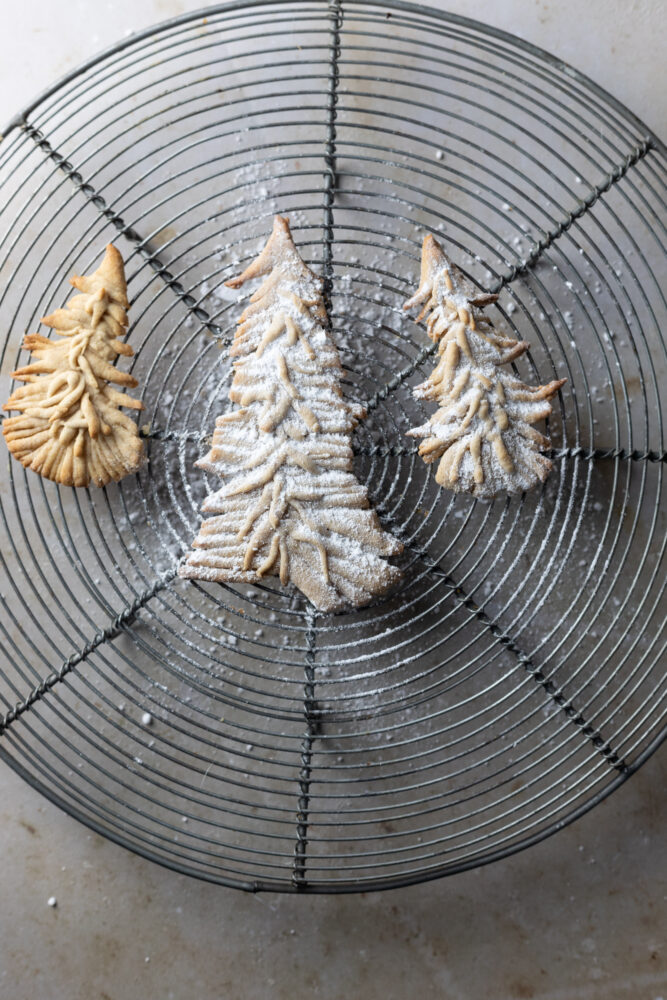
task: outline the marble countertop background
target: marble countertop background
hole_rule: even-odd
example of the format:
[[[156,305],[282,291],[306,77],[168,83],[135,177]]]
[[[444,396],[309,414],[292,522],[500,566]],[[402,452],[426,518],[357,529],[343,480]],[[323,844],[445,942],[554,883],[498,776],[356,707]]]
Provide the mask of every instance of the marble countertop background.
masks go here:
[[[245,1000],[314,997],[326,1000],[423,997],[459,1000],[667,1000],[667,799],[667,758],[658,754],[612,797],[562,833],[510,859],[445,880],[400,891],[345,897],[250,896],[192,880],[151,864],[96,836],[44,800],[6,767],[0,767],[0,848],[4,862],[0,914],[0,998],[23,1000]],[[577,66],[616,96],[664,138],[667,110],[664,63],[665,3],[646,0],[497,0],[483,7],[468,0],[442,0],[432,5],[485,20],[532,41]],[[0,66],[0,121],[7,121],[43,87],[84,59],[133,30],[201,6],[188,0],[73,0],[67,5],[41,0],[23,0],[11,10],[11,31]]]

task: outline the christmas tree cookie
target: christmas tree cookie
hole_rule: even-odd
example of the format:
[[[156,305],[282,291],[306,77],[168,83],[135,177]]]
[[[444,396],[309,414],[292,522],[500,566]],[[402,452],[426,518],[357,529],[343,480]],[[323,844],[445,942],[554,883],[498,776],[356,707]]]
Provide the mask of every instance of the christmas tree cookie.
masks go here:
[[[201,510],[208,514],[179,573],[184,578],[255,583],[270,575],[278,576],[283,585],[293,582],[319,610],[336,611],[349,604],[360,606],[388,590],[402,574],[384,559],[402,551],[401,543],[381,529],[376,513],[370,509],[366,489],[354,478],[351,432],[365,411],[343,399],[341,389],[343,373],[337,350],[328,334],[321,281],[302,260],[292,240],[286,218],[276,217],[271,237],[261,254],[240,276],[226,283],[235,289],[254,277],[265,277],[242,314],[230,352],[235,361],[230,397],[236,407],[217,418],[211,450],[197,465],[224,481],[220,489],[207,498]]]
[[[406,433],[422,439],[418,452],[428,464],[438,462],[435,481],[452,491],[469,493],[479,498],[490,499],[499,494],[524,492],[546,479],[553,465],[543,451],[550,448],[550,440],[532,426],[551,414],[550,400],[566,380],[556,380],[538,387],[528,386],[502,367],[524,353],[530,345],[499,335],[482,309],[498,297],[478,291],[449,260],[436,240],[430,235],[424,239],[419,290],[405,305],[405,309],[422,306],[418,319],[427,318],[428,335],[438,344],[439,362],[427,380],[413,391],[416,398],[436,402],[439,408],[426,423]]]
[[[12,377],[25,383],[14,392],[3,408],[7,411],[18,410],[21,415],[5,418],[2,430],[10,452],[26,467],[60,484],[81,487],[91,485],[101,486],[137,471],[143,459],[143,446],[134,421],[120,411],[120,407],[142,410],[142,403],[117,390],[112,386],[134,387],[138,384],[134,377],[116,368],[112,363],[119,355],[133,356],[133,349],[121,340],[127,326],[127,296],[122,256],[109,244],[102,264],[92,275],[71,277],[70,282],[81,293],[41,321],[61,335],[53,340],[36,333],[27,335],[23,345],[36,360],[12,373]]]

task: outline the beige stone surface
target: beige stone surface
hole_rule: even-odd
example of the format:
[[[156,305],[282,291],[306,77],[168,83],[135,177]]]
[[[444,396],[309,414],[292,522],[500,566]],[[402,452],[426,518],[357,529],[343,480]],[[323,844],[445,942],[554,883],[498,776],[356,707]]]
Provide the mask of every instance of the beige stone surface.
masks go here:
[[[196,881],[153,865],[96,836],[40,797],[3,766],[1,773],[0,849],[3,859],[3,903],[0,913],[0,996],[9,1000],[291,1000],[314,997],[320,1000],[403,1000],[409,998],[448,1000],[656,1000],[667,997],[667,853],[665,849],[667,757],[658,753],[616,793],[575,824],[537,846],[488,867],[409,889],[344,897],[253,896]],[[52,895],[58,900],[55,909],[46,904]]]
[[[666,758],[662,752],[601,806],[556,836],[512,858],[466,874],[396,892],[345,897],[248,896],[180,876],[145,861],[96,836],[44,800],[5,766],[0,764],[0,851],[4,862],[0,914],[0,1000],[247,1000],[318,997],[324,1000],[430,998],[454,1000],[667,1000],[667,848]],[[664,136],[667,106],[663,75],[665,3],[639,0],[562,0],[561,4],[523,0],[499,0],[484,7],[466,0],[441,1],[441,7],[487,20],[545,47],[590,74]],[[47,83],[128,31],[201,6],[184,0],[124,0],[54,4],[48,0],[24,0],[12,8],[12,45],[6,45],[0,67],[0,120],[5,121]]]

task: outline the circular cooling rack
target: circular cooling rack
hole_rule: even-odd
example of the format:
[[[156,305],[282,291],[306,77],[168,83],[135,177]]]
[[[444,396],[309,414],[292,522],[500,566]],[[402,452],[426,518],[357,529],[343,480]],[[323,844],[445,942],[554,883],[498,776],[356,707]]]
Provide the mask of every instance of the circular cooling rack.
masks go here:
[[[541,839],[593,806],[637,769],[662,739],[666,702],[664,621],[665,449],[660,385],[665,385],[664,148],[639,120],[582,75],[524,42],[478,23],[398,2],[251,2],[190,14],[127,39],[66,77],[10,124],[0,146],[0,290],[4,337],[0,386],[6,399],[25,333],[68,297],[67,277],[93,270],[111,239],[125,256],[131,302],[128,365],[140,381],[148,462],[138,475],[100,491],[58,488],[4,456],[0,490],[1,757],[50,799],[103,835],[177,870],[248,890],[341,891],[399,886],[488,862]],[[286,213],[304,258],[324,275],[330,319],[346,372],[345,393],[369,410],[354,439],[357,469],[386,528],[404,540],[404,583],[370,608],[325,616],[273,581],[253,588],[179,581],[175,570],[197,531],[201,501],[217,482],[193,467],[228,400],[230,366],[226,349],[246,295],[223,286],[264,244],[275,212]],[[515,370],[532,383],[567,377],[550,422],[554,469],[542,491],[485,504],[440,490],[405,432],[432,412],[410,393],[435,364],[427,334],[400,307],[417,283],[421,239],[432,231],[473,281],[501,296],[488,312],[500,328],[533,345]]]

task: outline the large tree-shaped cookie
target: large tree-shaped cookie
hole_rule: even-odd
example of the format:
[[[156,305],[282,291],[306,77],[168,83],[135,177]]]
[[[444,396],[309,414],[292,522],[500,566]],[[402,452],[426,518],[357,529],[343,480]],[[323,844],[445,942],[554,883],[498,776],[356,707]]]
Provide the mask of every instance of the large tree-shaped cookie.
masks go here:
[[[83,487],[91,483],[100,486],[138,470],[143,456],[143,447],[135,422],[120,411],[120,407],[142,410],[142,403],[113,388],[113,384],[129,388],[138,385],[134,377],[117,369],[112,363],[119,355],[133,356],[133,349],[121,340],[127,326],[127,294],[122,257],[115,247],[108,245],[102,264],[92,275],[71,277],[70,282],[81,293],[41,321],[61,335],[53,340],[37,334],[26,335],[23,346],[36,360],[12,373],[12,377],[26,383],[14,392],[3,408],[7,411],[16,410],[21,414],[4,419],[3,433],[11,453],[26,467],[63,485]]]
[[[406,309],[422,305],[418,320],[427,317],[428,335],[438,344],[439,362],[429,378],[413,391],[416,398],[435,401],[440,408],[426,423],[406,433],[423,439],[418,451],[427,463],[439,462],[435,480],[447,489],[489,499],[500,493],[515,493],[530,489],[547,478],[553,463],[541,452],[551,446],[548,438],[531,426],[551,414],[550,399],[566,380],[557,380],[538,387],[528,386],[502,367],[527,351],[528,343],[501,336],[481,309],[498,297],[478,291],[449,260],[436,240],[430,235],[424,239],[419,291],[404,305]]]
[[[369,508],[366,489],[354,478],[350,434],[364,410],[343,400],[340,385],[343,374],[337,350],[327,334],[320,279],[302,262],[284,218],[276,217],[271,237],[259,257],[229,285],[236,288],[253,277],[267,276],[242,314],[230,353],[235,360],[230,398],[237,407],[217,419],[211,450],[197,465],[223,479],[223,487],[206,499],[202,511],[214,515],[205,520],[179,575],[199,580],[257,582],[267,575],[278,575],[283,584],[293,582],[319,610],[335,611],[350,603],[359,607],[386,590],[400,578],[400,571],[382,558],[399,553],[403,545],[381,529],[376,513]]]

